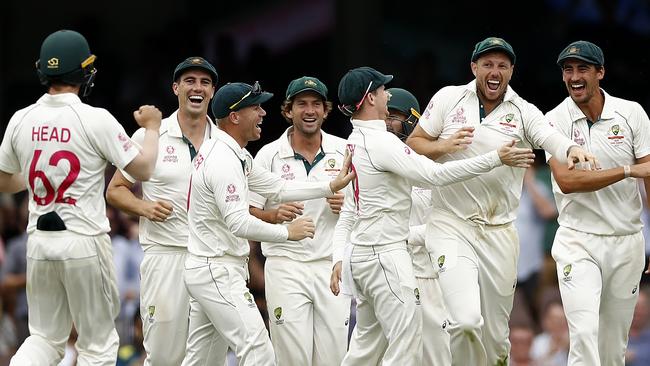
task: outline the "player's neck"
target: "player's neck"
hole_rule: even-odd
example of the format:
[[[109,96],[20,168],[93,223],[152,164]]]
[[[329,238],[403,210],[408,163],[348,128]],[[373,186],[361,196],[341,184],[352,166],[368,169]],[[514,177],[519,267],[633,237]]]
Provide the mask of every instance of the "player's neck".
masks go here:
[[[198,149],[202,143],[204,138],[208,120],[207,115],[193,116],[179,112],[177,116],[180,127],[183,135],[191,141],[194,146]]]
[[[77,85],[57,84],[52,84],[48,89],[48,94],[53,95],[68,93],[70,93],[79,94],[80,88],[81,87]]]
[[[291,146],[295,152],[297,152],[306,157],[309,156],[315,156],[319,151],[321,146],[322,136],[320,129],[316,133],[308,135],[302,133],[294,128],[293,129],[289,136]]]

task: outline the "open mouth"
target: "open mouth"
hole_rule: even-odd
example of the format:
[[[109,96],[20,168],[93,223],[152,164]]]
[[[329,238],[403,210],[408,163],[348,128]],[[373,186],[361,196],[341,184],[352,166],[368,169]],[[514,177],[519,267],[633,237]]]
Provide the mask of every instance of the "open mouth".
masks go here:
[[[189,96],[188,100],[189,98],[190,103],[198,105],[199,104],[201,104],[204,99],[204,97],[199,95],[191,95],[193,96]]]
[[[489,90],[494,91],[498,90],[499,86],[500,86],[500,82],[496,80],[488,80],[487,82],[487,86]]]
[[[570,86],[571,90],[576,92],[581,91],[585,89],[585,84],[583,83],[571,83]]]

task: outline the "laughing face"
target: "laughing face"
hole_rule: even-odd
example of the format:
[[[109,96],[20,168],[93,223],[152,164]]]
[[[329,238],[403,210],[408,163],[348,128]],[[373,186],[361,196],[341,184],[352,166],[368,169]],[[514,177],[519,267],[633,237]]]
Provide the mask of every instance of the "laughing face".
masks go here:
[[[488,52],[480,56],[476,61],[471,63],[472,71],[477,81],[477,89],[480,96],[485,99],[485,102],[495,102],[503,97],[507,89],[508,84],[513,74],[514,66],[511,62],[510,58],[503,52],[496,51],[494,52]]]
[[[292,120],[295,132],[300,133],[305,136],[310,136],[319,133],[323,122],[327,115],[325,111],[325,103],[320,95],[314,92],[307,91],[298,94],[294,97],[291,108],[286,114],[288,118]]]
[[[180,113],[188,113],[191,117],[195,118],[206,115],[209,107],[210,100],[214,94],[215,90],[215,86],[212,81],[210,74],[199,69],[190,69],[183,73],[173,85],[173,91],[178,97]]]
[[[599,82],[604,78],[604,68],[593,65],[577,59],[570,58],[563,63],[562,70],[563,80],[570,96],[573,100],[578,105],[587,103],[591,98],[599,92]]]
[[[242,137],[246,142],[255,141],[261,139],[261,125],[266,112],[259,104],[245,107],[235,112],[238,114],[238,120],[240,125]]]

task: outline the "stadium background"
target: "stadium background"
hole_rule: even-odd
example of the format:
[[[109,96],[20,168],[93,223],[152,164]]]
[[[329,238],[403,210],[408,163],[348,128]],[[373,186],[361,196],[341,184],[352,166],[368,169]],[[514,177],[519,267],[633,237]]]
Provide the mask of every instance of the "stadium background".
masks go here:
[[[423,107],[434,92],[444,85],[467,83],[472,77],[468,61],[474,44],[487,36],[501,36],[512,44],[517,55],[517,63],[511,84],[521,96],[546,111],[567,96],[555,60],[560,50],[571,41],[581,39],[593,41],[604,49],[607,71],[603,86],[614,95],[638,101],[648,108],[650,101],[650,91],[647,87],[650,49],[650,2],[643,0],[558,0],[479,2],[464,1],[276,0],[195,2],[166,0],[127,1],[123,0],[86,3],[66,1],[33,4],[22,1],[7,0],[0,15],[0,116],[2,131],[14,111],[30,104],[42,94],[34,69],[41,41],[51,32],[64,28],[77,30],[86,36],[97,58],[98,78],[88,103],[107,108],[132,132],[136,126],[130,112],[143,103],[155,104],[168,116],[178,105],[170,87],[172,71],[178,62],[191,55],[203,55],[215,65],[219,73],[219,86],[232,81],[259,82],[276,96],[265,106],[269,113],[265,120],[262,140],[249,145],[253,153],[265,143],[277,137],[286,126],[278,111],[289,80],[307,74],[317,76],[329,86],[331,99],[336,103],[336,90],[340,77],[350,68],[367,64],[396,77],[390,86],[407,88],[416,95]],[[341,113],[335,110],[324,129],[346,137],[350,126]]]

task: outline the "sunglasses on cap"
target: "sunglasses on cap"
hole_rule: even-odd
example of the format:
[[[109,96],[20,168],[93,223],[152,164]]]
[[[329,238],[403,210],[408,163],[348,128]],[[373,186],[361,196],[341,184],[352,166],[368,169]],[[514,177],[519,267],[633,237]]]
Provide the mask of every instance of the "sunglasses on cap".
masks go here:
[[[231,111],[232,110],[237,107],[240,103],[246,99],[247,97],[252,96],[254,97],[260,95],[262,92],[260,84],[257,80],[253,85],[251,90],[244,95],[241,99],[228,107]]]

